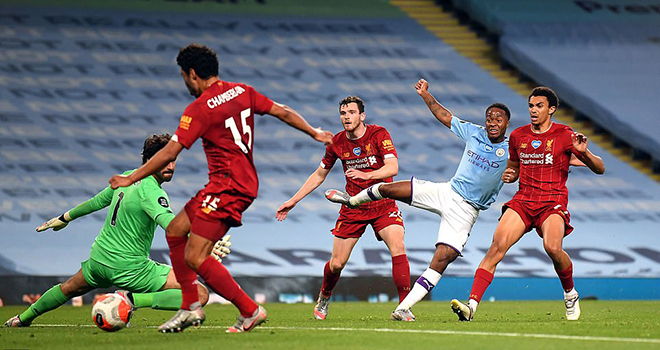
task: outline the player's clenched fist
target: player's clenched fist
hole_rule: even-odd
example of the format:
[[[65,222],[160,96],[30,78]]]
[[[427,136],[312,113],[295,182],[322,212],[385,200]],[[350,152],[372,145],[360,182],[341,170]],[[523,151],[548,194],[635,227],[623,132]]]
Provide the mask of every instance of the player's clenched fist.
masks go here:
[[[112,189],[116,189],[120,187],[125,187],[129,186],[133,183],[132,180],[130,180],[128,176],[120,175],[115,175],[108,181]]]
[[[428,91],[428,82],[425,80],[424,79],[420,79],[415,85],[415,90],[416,88],[417,93],[421,95],[423,92]]]
[[[575,132],[571,135],[573,145],[576,150],[581,153],[585,153],[587,149],[588,141],[587,137],[581,133]]]
[[[507,183],[511,183],[515,182],[518,178],[518,174],[516,170],[511,168],[506,168],[501,178],[503,182]]]

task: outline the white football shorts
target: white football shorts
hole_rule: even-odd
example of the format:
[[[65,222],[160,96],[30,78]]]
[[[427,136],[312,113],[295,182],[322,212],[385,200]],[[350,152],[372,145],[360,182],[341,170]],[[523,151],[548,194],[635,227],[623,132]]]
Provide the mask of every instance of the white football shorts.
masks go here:
[[[449,182],[443,183],[438,183],[422,180],[412,177],[411,181],[412,193],[412,198],[411,205],[437,214],[441,216],[441,221],[437,238],[436,244],[444,244],[449,246],[462,255],[462,251],[479,214],[479,210],[474,207],[470,204],[460,195],[453,190]]]

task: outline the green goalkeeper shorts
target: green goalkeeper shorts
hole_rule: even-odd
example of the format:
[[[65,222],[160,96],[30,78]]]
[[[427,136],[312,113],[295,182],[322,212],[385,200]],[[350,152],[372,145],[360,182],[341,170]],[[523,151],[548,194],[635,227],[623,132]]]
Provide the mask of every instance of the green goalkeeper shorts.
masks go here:
[[[92,287],[97,288],[107,288],[113,285],[129,291],[138,293],[155,292],[160,290],[165,284],[171,267],[148,259],[142,264],[128,268],[112,268],[98,262],[91,258],[81,263],[83,275],[88,284]]]

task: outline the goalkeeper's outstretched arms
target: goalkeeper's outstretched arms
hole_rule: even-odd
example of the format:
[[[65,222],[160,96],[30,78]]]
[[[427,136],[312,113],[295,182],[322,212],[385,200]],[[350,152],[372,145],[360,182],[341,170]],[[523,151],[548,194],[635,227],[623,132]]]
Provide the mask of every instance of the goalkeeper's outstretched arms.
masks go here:
[[[110,205],[114,191],[109,186],[93,197],[70,210],[49,220],[40,226],[36,228],[36,232],[41,232],[51,228],[55,231],[59,231],[67,226],[69,222],[78,218],[89,214],[104,208]]]

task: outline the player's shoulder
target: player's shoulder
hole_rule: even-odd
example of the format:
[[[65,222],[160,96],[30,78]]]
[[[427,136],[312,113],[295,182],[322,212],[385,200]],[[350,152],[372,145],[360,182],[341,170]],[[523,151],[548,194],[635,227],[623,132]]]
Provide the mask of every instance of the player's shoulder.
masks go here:
[[[148,195],[155,192],[160,193],[164,192],[164,191],[158,182],[155,178],[154,175],[150,175],[141,180],[139,183],[136,183],[136,186],[138,186],[138,190],[143,196]]]
[[[553,126],[556,132],[566,133],[567,132],[572,133],[574,132],[573,128],[568,125],[558,123],[554,122]]]
[[[378,135],[389,135],[389,131],[384,127],[376,124],[368,124],[366,125],[368,133],[373,136]]]
[[[531,132],[530,124],[526,124],[526,125],[521,126],[514,129],[511,133],[512,137],[515,133],[515,135],[519,135],[526,134]]]
[[[343,130],[334,135],[332,139],[332,145],[339,144],[345,142],[347,139],[346,132],[347,131]]]

